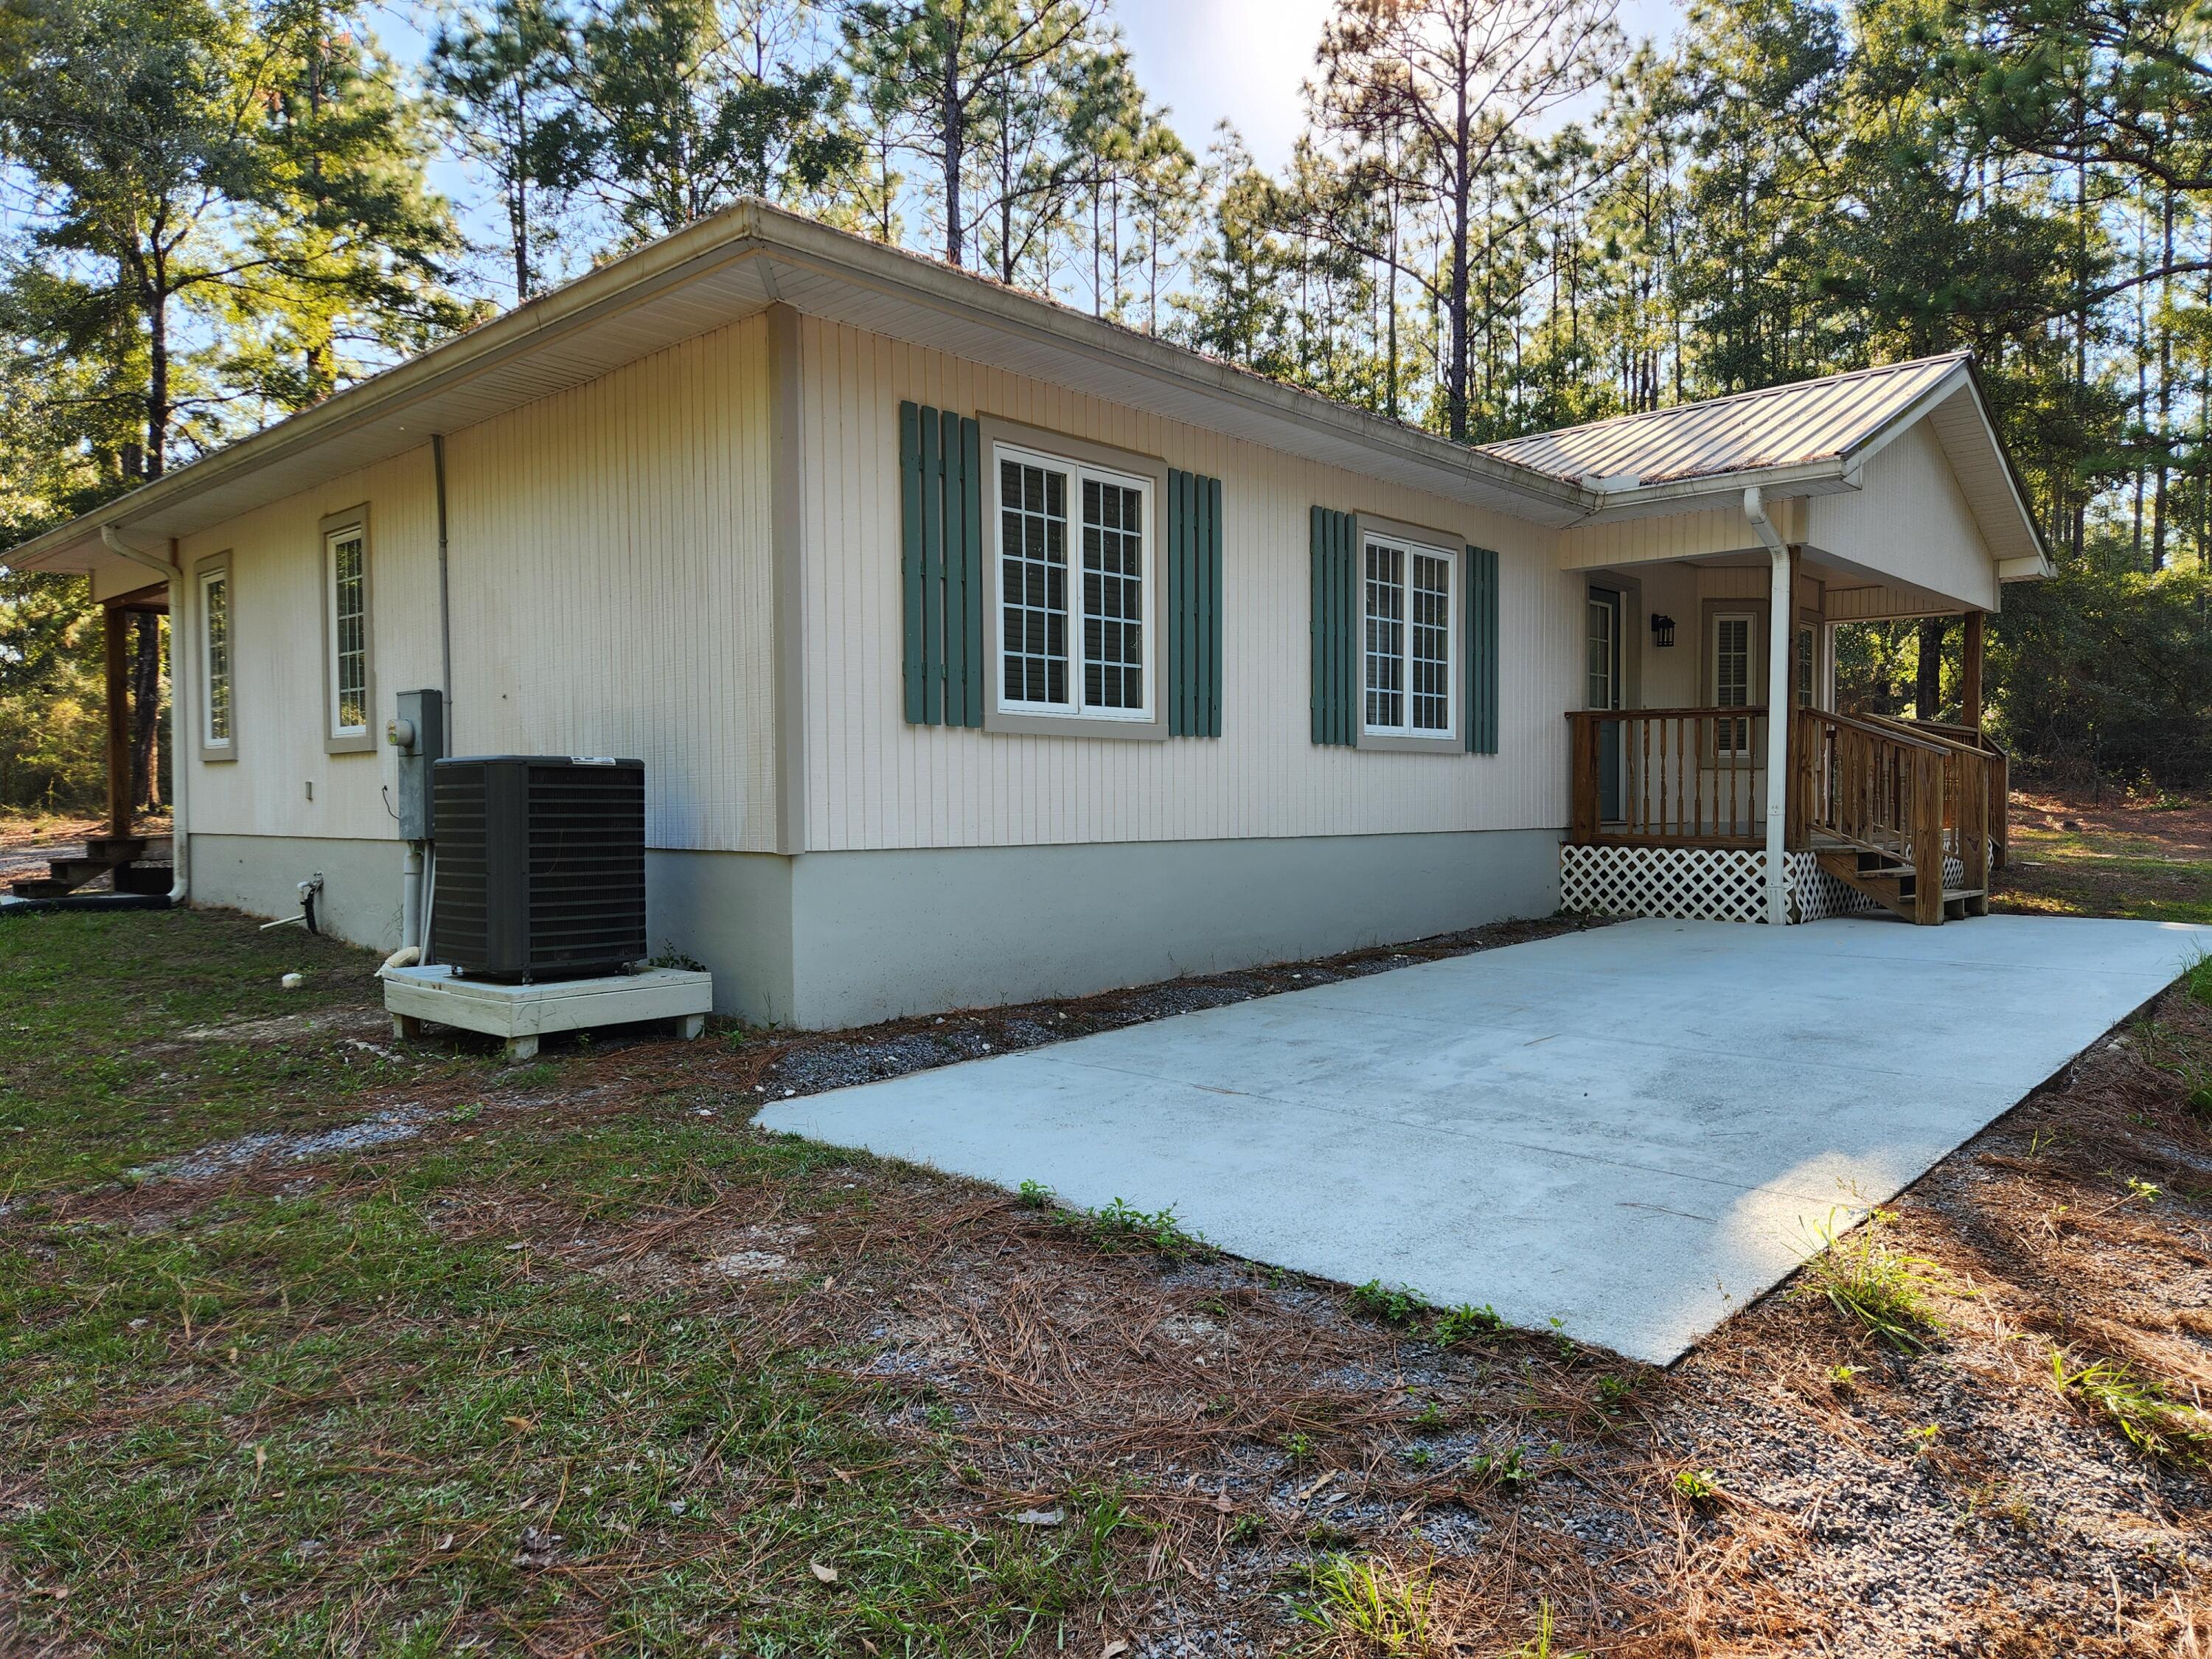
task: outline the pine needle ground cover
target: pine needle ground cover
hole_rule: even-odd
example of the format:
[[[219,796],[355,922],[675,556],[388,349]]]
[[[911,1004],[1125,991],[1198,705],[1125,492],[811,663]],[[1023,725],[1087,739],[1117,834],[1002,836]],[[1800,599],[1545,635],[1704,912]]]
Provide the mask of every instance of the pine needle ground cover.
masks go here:
[[[0,955],[0,1651],[35,1655],[1691,1654],[2173,1655],[2212,1639],[2204,1573],[2212,1135],[2187,1079],[2212,1063],[2212,990],[2178,989],[1905,1194],[1873,1224],[1663,1373],[1391,1287],[1328,1285],[1222,1257],[1161,1212],[1073,1213],[1042,1189],[1008,1194],[750,1129],[758,1100],[1532,935],[1532,927],[1111,995],[812,1037],[726,1028],[690,1045],[649,1035],[556,1043],[521,1067],[473,1040],[392,1043],[364,954],[216,912],[10,918]],[[1825,1287],[1866,1280],[1869,1261],[1911,1263],[1913,1341],[1899,1344]]]
[[[2212,924],[2212,800],[2167,795],[2087,801],[2027,792],[2015,794],[2011,811],[2011,857],[2007,869],[1997,873],[1993,902],[1997,908],[2051,914],[2113,915],[2154,921]]]

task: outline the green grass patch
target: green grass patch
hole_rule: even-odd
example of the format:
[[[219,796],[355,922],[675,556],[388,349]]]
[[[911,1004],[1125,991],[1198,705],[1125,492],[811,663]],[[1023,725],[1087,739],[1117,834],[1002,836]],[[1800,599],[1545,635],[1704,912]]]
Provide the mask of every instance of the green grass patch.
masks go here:
[[[1818,1249],[1804,1265],[1805,1279],[1792,1295],[1820,1297],[1878,1340],[1903,1352],[1922,1352],[1943,1332],[1931,1298],[1949,1285],[1931,1261],[1898,1250],[1887,1242],[1887,1230],[1894,1218],[1889,1211],[1875,1210],[1860,1226],[1838,1238],[1832,1220],[1817,1230]]]
[[[1310,1570],[1308,1598],[1296,1607],[1297,1618],[1329,1638],[1339,1650],[1409,1659],[1437,1651],[1431,1588],[1425,1574],[1370,1558],[1336,1554],[1326,1556]]]
[[[2074,1365],[2064,1350],[2054,1347],[2050,1357],[2053,1381],[2061,1394],[2116,1429],[2141,1452],[2157,1462],[2185,1468],[2212,1468],[2212,1413],[2176,1399],[2161,1382],[2125,1364],[2102,1359]]]
[[[233,915],[182,910],[131,914],[46,913],[0,920],[0,1197],[112,1182],[135,1168],[249,1131],[284,1130],[327,1122],[331,1110],[366,1091],[467,1067],[491,1073],[489,1061],[429,1048],[399,1052],[374,1026],[374,955],[291,928],[265,934]],[[343,1020],[369,1045],[332,1040],[332,1023]],[[306,977],[301,989],[284,991],[279,976],[295,970]],[[207,1034],[241,1030],[234,1040]]]
[[[561,1115],[535,1096],[568,1074],[557,1061],[509,1069],[490,1055],[432,1048],[380,1056],[373,957],[213,912],[11,917],[0,931],[0,1462],[12,1481],[0,1519],[0,1596],[17,1643],[125,1656],[495,1650],[788,1656],[1054,1650],[1091,1638],[1148,1534],[1127,1489],[1081,1483],[1050,1499],[1058,1525],[1020,1525],[978,1485],[951,1411],[914,1381],[871,1376],[838,1326],[790,1318],[804,1284],[760,1289],[562,1265],[568,1241],[696,1214],[709,1226],[767,1213],[791,1221],[877,1200],[823,1175],[866,1165],[865,1157],[691,1115],[686,1095]],[[64,1194],[106,1194],[126,1171],[244,1134],[335,1127],[434,1086],[422,1139],[302,1168],[279,1189],[161,1184],[112,1223],[72,1220]],[[1127,1212],[1103,1226],[1155,1242],[1170,1218]]]

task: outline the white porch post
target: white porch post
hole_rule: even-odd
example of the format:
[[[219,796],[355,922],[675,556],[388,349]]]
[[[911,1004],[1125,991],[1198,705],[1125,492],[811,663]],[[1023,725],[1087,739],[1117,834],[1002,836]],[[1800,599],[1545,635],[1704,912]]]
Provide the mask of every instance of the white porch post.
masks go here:
[[[1789,735],[1794,715],[1794,560],[1788,548],[1771,551],[1765,822],[1767,921],[1779,926],[1788,922],[1785,860],[1786,818],[1789,778]]]
[[[1766,921],[1778,927],[1788,922],[1785,853],[1790,729],[1793,717],[1794,612],[1794,562],[1791,552],[1765,514],[1760,489],[1755,485],[1746,489],[1743,502],[1745,515],[1770,553],[1771,566],[1770,594],[1765,830]]]

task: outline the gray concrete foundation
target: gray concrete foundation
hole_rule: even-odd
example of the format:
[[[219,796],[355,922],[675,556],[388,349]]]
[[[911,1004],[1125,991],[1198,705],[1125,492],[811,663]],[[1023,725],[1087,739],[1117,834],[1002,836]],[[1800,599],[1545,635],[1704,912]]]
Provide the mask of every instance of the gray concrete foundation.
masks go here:
[[[1550,830],[1502,832],[814,853],[793,859],[767,854],[656,849],[647,853],[647,935],[653,953],[696,960],[714,975],[715,1012],[764,1024],[828,1030],[956,1008],[1072,995],[1405,940],[1557,908],[1559,835]],[[295,882],[321,872],[325,929],[357,944],[387,951],[400,941],[400,842],[193,835],[192,899],[272,917],[296,912]]]

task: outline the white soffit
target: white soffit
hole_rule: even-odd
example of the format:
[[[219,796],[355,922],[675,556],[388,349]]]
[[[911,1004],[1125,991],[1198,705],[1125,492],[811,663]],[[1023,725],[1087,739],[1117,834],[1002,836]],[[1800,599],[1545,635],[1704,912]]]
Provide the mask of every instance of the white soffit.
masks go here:
[[[6,557],[20,568],[85,569],[106,523],[146,545],[193,532],[568,388],[783,301],[799,311],[1324,463],[1554,526],[1577,521],[1590,507],[1590,494],[1483,453],[911,254],[749,201],[599,269],[36,539]]]

